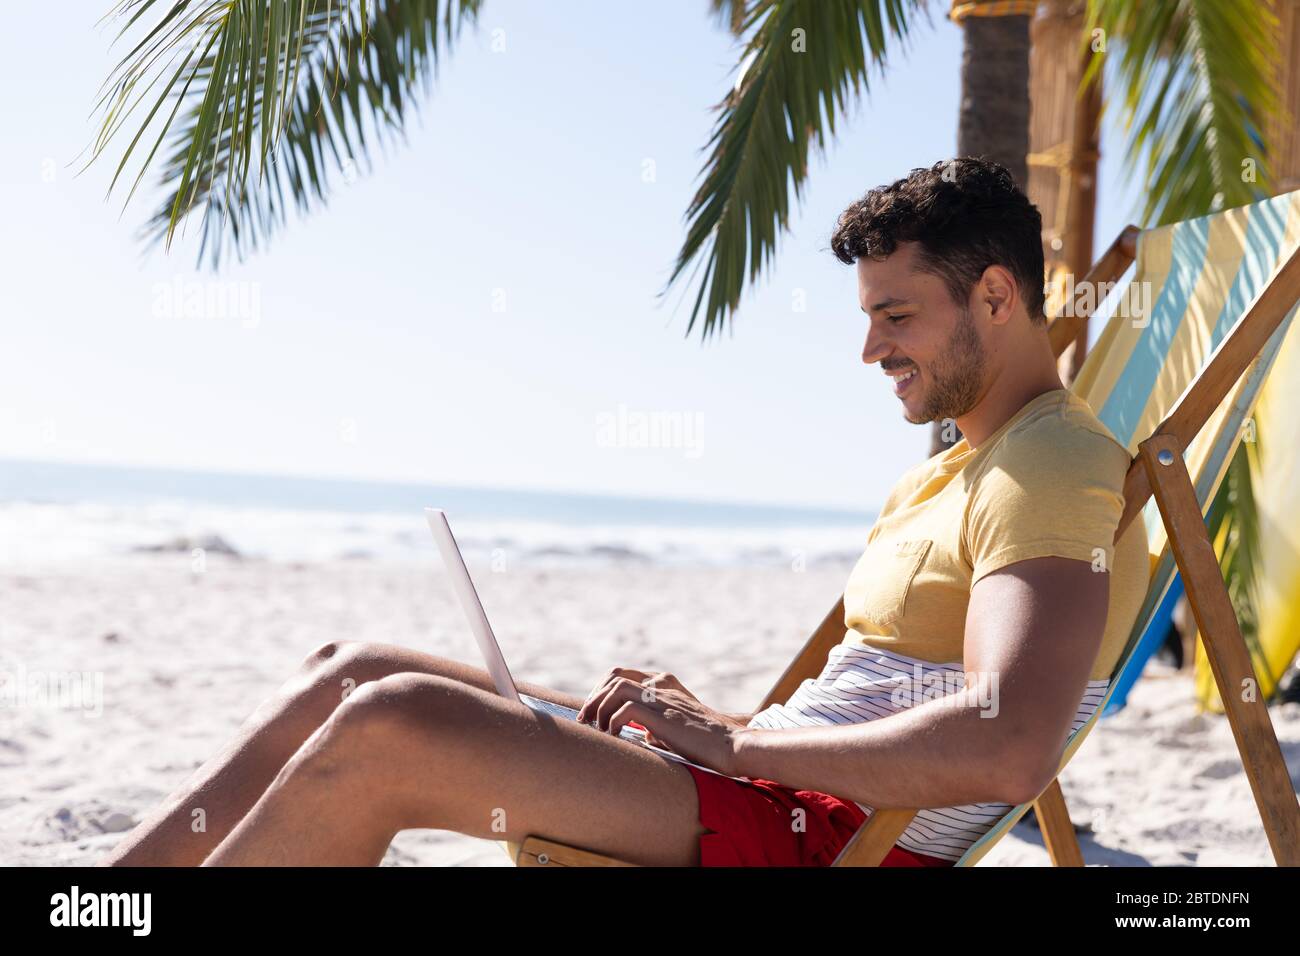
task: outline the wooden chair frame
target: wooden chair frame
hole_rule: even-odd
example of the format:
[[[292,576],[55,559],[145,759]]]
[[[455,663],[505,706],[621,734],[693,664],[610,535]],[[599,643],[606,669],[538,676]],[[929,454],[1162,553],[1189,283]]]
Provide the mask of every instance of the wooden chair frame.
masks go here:
[[[1257,682],[1184,459],[1185,450],[1300,298],[1300,252],[1298,248],[1251,304],[1164,421],[1139,446],[1125,480],[1125,507],[1115,537],[1116,542],[1154,495],[1264,827],[1276,863],[1281,866],[1300,866],[1300,807],[1264,700],[1241,691]],[[1083,279],[1073,309],[1053,322],[1048,333],[1057,357],[1081,330],[1095,301],[1085,290],[1118,280],[1135,258],[1139,229],[1129,225]],[[759,710],[787,699],[804,679],[818,676],[831,649],[844,639],[844,610],[842,595],[759,705]],[[919,812],[906,808],[877,808],[836,858],[834,866],[877,866]],[[1057,866],[1083,866],[1083,858],[1057,777],[1032,803],[1051,862]],[[504,844],[519,866],[626,866],[631,864],[531,835],[520,844]]]

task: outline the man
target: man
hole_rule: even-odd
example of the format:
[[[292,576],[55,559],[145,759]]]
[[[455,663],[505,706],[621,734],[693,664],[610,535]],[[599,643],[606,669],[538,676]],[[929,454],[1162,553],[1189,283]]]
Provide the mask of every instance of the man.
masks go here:
[[[670,675],[615,667],[585,701],[533,684],[521,691],[575,708],[584,723],[555,720],[494,695],[486,672],[393,645],[327,644],[249,718],[235,739],[128,837],[104,862],[123,864],[378,864],[395,833],[408,828],[449,829],[484,838],[518,840],[534,834],[640,864],[828,864],[873,806],[925,808],[890,856],[898,865],[950,865],[1010,805],[1033,799],[1055,776],[1067,735],[1094,710],[1137,612],[1148,576],[1141,522],[1113,548],[1129,457],[1083,403],[1062,387],[1045,331],[1040,215],[1000,165],[960,158],[871,191],[842,213],[831,244],[837,256],[857,269],[860,306],[869,319],[862,361],[881,366],[910,422],[950,421],[965,436],[956,445],[906,473],[893,488],[845,590],[845,641],[834,649],[821,676],[760,715],[722,715],[697,699]],[[698,771],[616,738],[629,720],[645,726],[654,741],[728,776]],[[201,807],[207,826],[196,834],[190,822]]]

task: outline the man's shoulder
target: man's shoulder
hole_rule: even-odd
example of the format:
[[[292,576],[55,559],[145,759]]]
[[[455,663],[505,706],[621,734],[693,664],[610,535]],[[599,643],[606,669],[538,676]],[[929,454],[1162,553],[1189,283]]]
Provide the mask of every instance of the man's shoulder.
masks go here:
[[[1112,566],[1114,532],[1123,511],[1123,487],[1129,461],[1128,454],[1081,399],[1064,392],[1038,402],[987,445],[987,454],[966,481],[967,502],[963,527],[963,541],[972,566],[972,582],[1012,562],[1052,556],[1093,562],[1104,554],[1107,568]]]
[[[1059,399],[1040,405],[1012,425],[991,448],[980,471],[986,473],[996,470],[1015,474],[1029,471],[1054,473],[1066,480],[1073,474],[1086,481],[1109,474],[1121,484],[1131,459],[1127,451],[1082,399],[1070,392],[1062,392]]]

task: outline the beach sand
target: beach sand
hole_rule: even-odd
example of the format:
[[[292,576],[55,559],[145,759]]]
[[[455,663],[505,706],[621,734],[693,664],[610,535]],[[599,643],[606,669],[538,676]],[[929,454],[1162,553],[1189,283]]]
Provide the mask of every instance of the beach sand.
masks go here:
[[[187,554],[125,556],[81,566],[67,564],[0,572],[0,669],[86,673],[103,688],[81,708],[7,704],[0,708],[0,863],[34,865],[91,864],[228,739],[242,721],[314,648],[327,641],[356,640],[398,643],[475,664],[481,662],[453,597],[437,566],[355,561],[293,565],[208,556],[205,570],[196,574]],[[584,696],[601,673],[616,664],[671,670],[704,701],[723,711],[751,711],[833,602],[850,570],[843,563],[806,568],[671,569],[632,563],[598,569],[471,568],[515,676]],[[1062,776],[1063,789],[1089,865],[1269,865],[1272,859],[1225,717],[1196,714],[1189,677],[1151,667],[1122,714],[1102,721]],[[507,865],[497,843],[427,829],[399,834],[384,862],[391,865]],[[982,865],[1045,865],[1048,860],[1037,829],[1023,821],[985,859]],[[1300,704],[1270,710],[1294,778],[1300,777]]]

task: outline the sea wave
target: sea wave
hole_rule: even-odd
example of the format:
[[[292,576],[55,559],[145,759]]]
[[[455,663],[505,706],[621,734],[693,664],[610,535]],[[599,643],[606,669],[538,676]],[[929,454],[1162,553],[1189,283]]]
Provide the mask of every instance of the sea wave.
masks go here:
[[[26,500],[0,503],[0,566],[11,568],[158,552],[186,555],[198,550],[246,560],[314,562],[338,560],[435,561],[437,552],[422,513],[382,513],[213,506],[163,501],[145,504],[61,503]],[[471,564],[550,566],[632,564],[733,566],[737,565],[802,566],[853,561],[864,546],[868,524],[831,524],[727,525],[614,522],[580,524],[519,518],[495,519],[449,517],[463,553]]]

